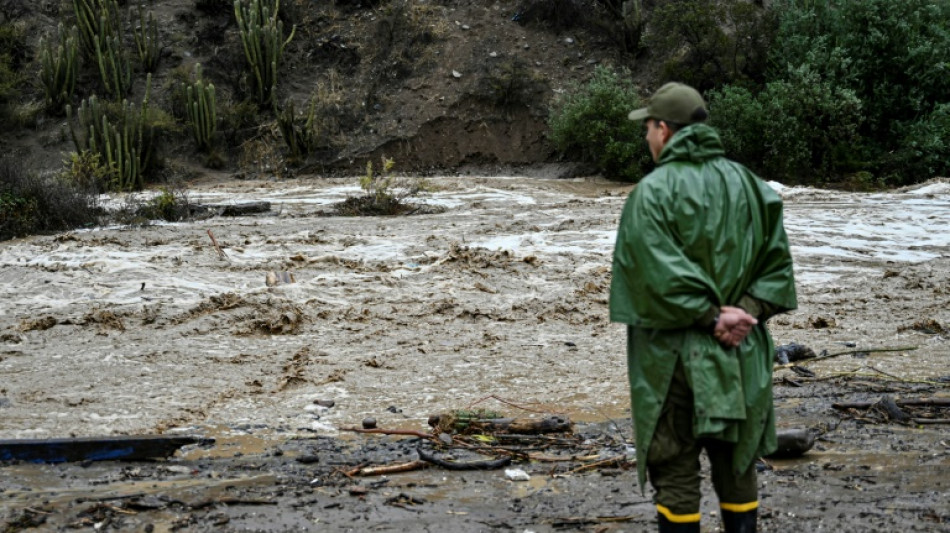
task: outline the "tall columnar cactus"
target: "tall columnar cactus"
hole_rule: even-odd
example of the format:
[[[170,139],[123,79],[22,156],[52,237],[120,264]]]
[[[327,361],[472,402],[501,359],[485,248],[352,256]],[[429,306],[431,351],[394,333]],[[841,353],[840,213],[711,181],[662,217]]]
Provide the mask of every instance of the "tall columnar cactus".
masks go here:
[[[158,28],[151,11],[146,15],[144,7],[140,7],[138,11],[138,25],[133,18],[131,21],[131,27],[139,58],[145,72],[154,72],[158,64],[160,58],[162,47],[159,37]]]
[[[74,144],[78,152],[88,151],[100,154],[100,158],[109,168],[113,176],[112,188],[118,190],[131,190],[140,189],[144,184],[144,177],[152,162],[154,138],[153,130],[148,120],[148,109],[152,75],[148,75],[146,96],[138,108],[126,100],[122,103],[116,118],[110,119],[107,110],[108,104],[101,104],[96,97],[92,96],[81,103],[77,113],[79,131],[74,127],[72,106],[66,105],[69,126]]]
[[[272,104],[277,82],[277,70],[281,56],[286,45],[292,40],[296,27],[292,28],[290,35],[285,41],[283,37],[283,24],[278,18],[279,0],[234,0],[234,9],[249,70],[249,77],[256,100],[260,106]]]
[[[121,26],[119,22],[118,5],[116,0],[72,0],[79,33],[79,40],[83,57],[88,60],[96,61],[96,43],[98,42],[100,46],[104,46],[103,40],[118,34]]]
[[[96,59],[102,83],[107,92],[118,100],[128,94],[132,85],[132,73],[131,62],[119,36],[116,35],[104,38],[102,42],[96,42]]]
[[[71,31],[65,29],[64,25],[60,23],[58,28],[59,32],[59,45],[55,47],[51,42],[41,39],[39,49],[41,69],[40,77],[46,97],[46,103],[49,109],[56,112],[62,111],[64,106],[70,102],[75,89],[78,64],[79,46],[75,35],[77,30],[74,26]]]
[[[216,106],[215,89],[212,83],[205,83],[201,78],[201,67],[199,63],[195,68],[195,83],[186,86],[186,102],[188,119],[192,127],[192,132],[199,150],[207,152],[211,149],[214,135],[216,131]]]

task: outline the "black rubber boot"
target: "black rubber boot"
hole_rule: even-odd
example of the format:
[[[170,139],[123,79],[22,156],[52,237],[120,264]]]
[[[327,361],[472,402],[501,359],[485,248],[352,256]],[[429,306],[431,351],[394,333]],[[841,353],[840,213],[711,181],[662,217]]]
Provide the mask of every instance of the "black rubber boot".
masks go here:
[[[722,518],[722,522],[725,533],[756,533],[757,529],[757,508],[752,510],[743,512],[734,512],[725,510],[721,510]]]
[[[678,523],[670,521],[662,513],[658,513],[658,517],[659,533],[700,533],[700,523],[698,522]]]

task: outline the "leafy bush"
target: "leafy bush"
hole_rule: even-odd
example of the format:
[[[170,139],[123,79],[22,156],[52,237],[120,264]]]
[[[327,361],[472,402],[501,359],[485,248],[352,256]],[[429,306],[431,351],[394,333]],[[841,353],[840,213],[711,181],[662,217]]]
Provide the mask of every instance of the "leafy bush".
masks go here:
[[[22,162],[9,157],[0,159],[0,240],[29,235],[42,232],[66,230],[93,224],[97,222],[100,211],[96,202],[96,195],[85,189],[67,182],[56,176],[40,176],[24,171]]]
[[[599,66],[595,69],[592,79],[585,85],[572,87],[555,100],[548,119],[551,141],[564,156],[592,163],[608,178],[629,181],[638,181],[649,166],[651,159],[646,143],[641,139],[641,125],[626,118],[630,111],[641,106],[640,100],[627,72],[620,75],[605,67]]]
[[[834,175],[842,175],[855,169],[854,156],[860,151],[843,151],[842,147],[855,145],[858,140],[858,129],[863,118],[861,102],[851,90],[837,87],[806,67],[790,72],[789,79],[769,83],[764,91],[757,96],[743,88],[727,87],[710,95],[711,124],[719,128],[729,155],[773,179],[802,182]]]
[[[824,2],[797,0],[777,0],[774,6],[782,22],[772,51],[773,79],[787,79],[790,74],[804,67],[820,73],[828,85],[851,91],[862,104],[865,118],[859,131],[864,149],[865,169],[887,178],[892,184],[950,171],[950,159],[935,157],[923,159],[914,156],[928,140],[913,137],[926,133],[933,139],[947,139],[950,134],[936,109],[950,102],[950,77],[947,73],[950,54],[950,2],[934,2],[930,0],[831,0]],[[838,141],[840,151],[848,151],[849,140]]]
[[[898,183],[908,183],[922,181],[938,175],[946,175],[950,158],[950,103],[941,103],[931,113],[912,123],[908,127],[906,134],[901,140],[899,148],[894,157],[893,167],[907,169],[903,179]]]

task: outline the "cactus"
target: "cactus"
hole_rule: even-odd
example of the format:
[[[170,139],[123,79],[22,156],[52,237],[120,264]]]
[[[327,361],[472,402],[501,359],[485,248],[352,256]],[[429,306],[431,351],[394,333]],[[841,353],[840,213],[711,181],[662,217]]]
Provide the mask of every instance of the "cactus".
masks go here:
[[[96,58],[102,83],[108,93],[117,99],[126,95],[132,87],[132,70],[129,58],[118,36],[112,36],[103,38],[102,43],[96,42]]]
[[[297,160],[305,159],[316,147],[319,136],[318,128],[315,124],[316,112],[316,98],[312,96],[307,114],[302,116],[302,121],[298,120],[293,102],[289,101],[283,110],[278,110],[275,105],[275,114],[277,118],[277,122],[283,138],[290,152],[291,158]]]
[[[66,104],[70,102],[75,88],[78,69],[78,62],[79,46],[76,40],[76,28],[72,27],[72,31],[67,31],[61,22],[58,27],[60,38],[60,44],[54,48],[51,42],[41,39],[39,47],[41,68],[40,77],[46,97],[47,106],[51,111],[60,112]]]
[[[213,138],[216,131],[216,108],[215,89],[213,84],[204,82],[201,78],[201,67],[198,63],[195,68],[195,83],[186,86],[186,107],[188,119],[192,126],[192,132],[199,149],[206,152],[211,149]]]
[[[139,109],[126,100],[122,102],[117,118],[110,120],[107,106],[100,103],[96,97],[92,96],[82,102],[77,112],[80,134],[73,125],[73,111],[70,105],[66,106],[69,128],[77,152],[89,151],[100,154],[101,159],[109,167],[113,177],[111,188],[118,190],[129,190],[140,189],[144,184],[144,177],[152,161],[153,132],[148,120],[148,109],[151,85],[151,74],[147,78],[146,94]]]
[[[277,82],[277,67],[285,46],[292,40],[296,27],[292,28],[290,36],[283,41],[283,23],[278,20],[279,0],[273,0],[273,5],[267,0],[234,0],[234,9],[249,70],[251,83],[256,100],[260,106],[272,104]]]
[[[104,47],[104,39],[116,35],[120,27],[118,11],[118,5],[116,0],[73,0],[74,11],[76,16],[79,33],[79,40],[83,57],[88,60],[95,61],[96,57],[96,45]]]
[[[159,38],[157,26],[152,13],[150,10],[146,18],[144,7],[140,7],[138,11],[138,26],[133,19],[130,22],[135,43],[137,48],[140,61],[145,72],[154,72],[158,64],[162,49]]]

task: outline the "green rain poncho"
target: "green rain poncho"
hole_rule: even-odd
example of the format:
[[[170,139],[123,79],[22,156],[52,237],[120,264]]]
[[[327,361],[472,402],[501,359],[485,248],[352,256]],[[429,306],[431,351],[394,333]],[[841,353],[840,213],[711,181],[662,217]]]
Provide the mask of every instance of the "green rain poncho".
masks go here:
[[[756,457],[772,452],[776,445],[771,380],[773,345],[763,319],[737,349],[723,349],[711,334],[695,324],[715,306],[736,305],[743,296],[750,296],[781,312],[796,308],[792,261],[783,224],[781,199],[770,187],[744,167],[725,158],[718,134],[710,127],[700,124],[683,128],[672,137],[661,152],[657,168],[634,188],[623,209],[614,253],[610,301],[610,320],[630,325],[627,354],[641,487],[646,481],[646,457],[677,361],[681,359],[695,398],[694,434],[698,437],[712,437],[735,443],[734,467],[743,472]]]

